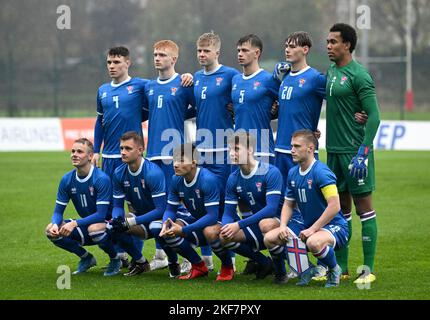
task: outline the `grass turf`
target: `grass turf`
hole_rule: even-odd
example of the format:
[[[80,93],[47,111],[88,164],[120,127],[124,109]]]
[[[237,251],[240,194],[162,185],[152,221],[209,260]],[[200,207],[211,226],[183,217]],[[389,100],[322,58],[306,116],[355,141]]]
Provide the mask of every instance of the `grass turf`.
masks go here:
[[[0,210],[1,214],[0,233],[0,251],[3,261],[0,271],[0,299],[169,299],[173,300],[188,299],[270,299],[429,299],[430,273],[430,248],[428,244],[430,237],[430,216],[428,211],[430,207],[430,171],[428,167],[430,160],[430,152],[377,151],[376,155],[377,175],[377,189],[374,195],[374,204],[377,214],[379,233],[375,271],[378,279],[369,290],[360,290],[350,281],[343,281],[339,288],[325,289],[322,283],[312,282],[308,288],[295,287],[295,279],[283,286],[273,285],[271,276],[261,281],[253,281],[251,276],[238,275],[231,283],[215,283],[216,272],[212,272],[208,278],[185,281],[167,278],[167,270],[161,270],[130,278],[119,276],[105,278],[100,267],[108,263],[108,258],[98,247],[89,247],[89,251],[95,254],[99,264],[86,274],[71,277],[71,289],[58,290],[56,285],[58,277],[57,268],[61,265],[67,265],[74,271],[78,261],[77,257],[53,246],[44,235],[44,228],[49,222],[55,202],[57,186],[62,175],[71,168],[68,152],[15,153],[0,153]],[[359,218],[353,217],[353,235],[350,254],[350,271],[354,272],[362,262]],[[145,243],[144,255],[150,259],[154,251],[154,241],[150,240]],[[64,217],[74,217],[73,207],[70,203]],[[237,257],[238,271],[244,268],[244,258]],[[220,264],[215,256],[216,270]],[[321,159],[325,161],[325,155],[322,151]]]

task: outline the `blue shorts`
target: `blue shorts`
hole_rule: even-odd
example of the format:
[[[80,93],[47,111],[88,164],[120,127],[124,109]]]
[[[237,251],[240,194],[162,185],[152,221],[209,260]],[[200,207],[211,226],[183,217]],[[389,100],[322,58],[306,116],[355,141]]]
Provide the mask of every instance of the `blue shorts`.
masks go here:
[[[266,248],[264,244],[264,236],[261,231],[258,224],[253,224],[242,229],[245,235],[246,239],[246,243],[251,246],[254,251],[257,252],[266,249]]]
[[[349,233],[347,224],[326,224],[322,229],[330,233],[334,241],[334,246],[332,247],[336,250],[341,248],[345,246],[348,241],[348,237]],[[296,237],[299,237],[300,232],[307,229],[304,224],[296,220],[292,219],[288,222],[288,227]]]
[[[78,242],[82,246],[88,246],[95,245],[98,243],[94,243],[92,239],[89,235],[87,227],[78,227],[80,226],[76,227],[68,237],[69,238]],[[67,223],[72,221],[75,219],[68,219],[63,222]]]
[[[209,245],[204,235],[203,230],[196,230],[187,235],[185,238],[186,239],[193,244],[198,247],[208,246]],[[198,220],[197,219],[191,215],[187,216],[181,216],[176,219],[184,223],[184,225],[188,225],[193,223]]]
[[[123,163],[121,159],[122,158],[107,158],[103,157],[102,166],[102,170],[111,178],[112,178],[115,170],[118,167]]]

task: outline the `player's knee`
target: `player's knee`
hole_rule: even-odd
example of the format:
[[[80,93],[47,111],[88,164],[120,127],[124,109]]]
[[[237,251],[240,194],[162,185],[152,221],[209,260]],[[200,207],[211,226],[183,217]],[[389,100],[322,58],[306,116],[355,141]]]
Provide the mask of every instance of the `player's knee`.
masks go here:
[[[162,222],[160,221],[153,221],[149,224],[149,228],[150,232],[154,237],[159,238],[159,233],[161,232],[162,226]]]
[[[220,230],[220,226],[218,225],[214,226],[211,226],[204,228],[203,233],[205,238],[210,242],[212,242],[218,239],[219,237]]]
[[[306,245],[311,252],[317,252],[321,251],[321,250],[323,246],[323,242],[319,239],[315,237],[311,237],[307,239],[306,244]]]
[[[101,231],[105,231],[106,229],[106,224],[104,223],[97,223],[89,225],[87,229],[89,233],[99,232]]]
[[[259,227],[262,233],[264,234],[278,227],[279,226],[279,222],[275,219],[271,218],[267,218],[262,220],[259,222]]]
[[[267,232],[264,237],[264,242],[266,247],[269,248],[274,247],[272,246],[276,245],[276,241],[278,238],[278,234],[277,230],[272,230],[268,232]]]

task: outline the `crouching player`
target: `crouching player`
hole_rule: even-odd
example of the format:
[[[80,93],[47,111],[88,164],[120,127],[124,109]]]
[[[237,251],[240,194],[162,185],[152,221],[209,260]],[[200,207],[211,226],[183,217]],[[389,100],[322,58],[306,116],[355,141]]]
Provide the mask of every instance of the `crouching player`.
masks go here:
[[[161,229],[161,221],[166,205],[165,177],[161,169],[156,165],[143,157],[144,145],[143,138],[134,130],[123,134],[120,139],[120,147],[123,164],[116,169],[113,176],[113,206],[111,226],[113,238],[121,245],[132,258],[130,270],[125,276],[134,276],[144,272],[150,271],[150,265],[144,256],[133,244],[132,234],[144,240],[154,238],[158,241],[168,257],[170,276],[175,277],[180,275],[177,254],[165,244],[159,236]],[[124,205],[124,200],[134,208],[133,216],[125,218]]]
[[[348,240],[348,225],[341,212],[338,192],[336,186],[336,177],[326,165],[314,158],[314,153],[318,142],[313,132],[309,130],[298,130],[292,135],[291,150],[293,161],[299,164],[289,171],[286,188],[284,205],[282,209],[280,227],[270,231],[265,236],[264,241],[272,255],[277,253],[282,254],[283,250],[272,250],[279,246],[284,246],[290,238],[299,238],[305,243],[308,250],[321,262],[328,267],[326,287],[338,286],[340,281],[341,269],[337,263],[334,250],[346,245]],[[307,285],[316,273],[316,267],[312,267],[300,274],[298,285]],[[304,225],[290,219],[296,202],[303,217]]]
[[[254,155],[256,143],[254,136],[242,131],[234,134],[230,140],[230,156],[234,164],[238,164],[239,168],[230,175],[227,183],[225,201],[225,209],[222,220],[221,237],[222,244],[227,248],[258,263],[256,279],[263,279],[273,271],[272,260],[259,252],[265,248],[263,241],[263,234],[259,225],[261,220],[269,218],[279,217],[282,206],[281,198],[283,181],[281,173],[275,166],[255,159]],[[252,214],[245,218],[240,219],[236,212],[236,208],[239,200],[243,201],[251,210]]]
[[[172,179],[166,212],[163,217],[163,228],[160,234],[171,247],[190,262],[192,266],[189,273],[178,278],[184,280],[205,276],[209,273],[205,263],[192,246],[204,246],[209,245],[221,261],[221,271],[217,277],[216,281],[230,281],[233,277],[234,271],[230,253],[222,247],[219,237],[221,227],[219,221],[223,209],[220,205],[220,194],[221,186],[217,177],[207,169],[198,167],[197,151],[192,144],[188,143],[175,148],[173,155],[173,162],[175,174]],[[191,214],[190,216],[177,216],[176,213],[181,201]]]
[[[72,165],[76,168],[63,176],[58,188],[56,204],[51,222],[46,228],[45,232],[47,237],[58,247],[75,254],[81,259],[76,270],[73,274],[77,274],[85,272],[90,268],[96,265],[96,260],[94,256],[82,247],[96,244],[110,256],[110,262],[104,274],[106,276],[112,276],[120,272],[121,263],[110,237],[106,232],[106,225],[105,220],[109,212],[112,190],[110,178],[102,171],[91,164],[94,151],[92,142],[85,138],[82,138],[74,141],[71,152]],[[70,199],[81,218],[76,220],[63,220],[63,213]]]

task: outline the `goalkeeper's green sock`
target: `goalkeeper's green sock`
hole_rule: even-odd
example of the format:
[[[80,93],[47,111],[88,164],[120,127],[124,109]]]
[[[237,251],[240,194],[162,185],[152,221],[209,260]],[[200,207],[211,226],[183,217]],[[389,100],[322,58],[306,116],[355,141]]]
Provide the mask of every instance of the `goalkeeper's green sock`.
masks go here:
[[[364,261],[364,265],[368,266],[373,274],[374,266],[374,262],[376,249],[377,235],[377,231],[376,214],[374,210],[370,212],[366,213],[360,215],[360,219],[362,224],[362,241]]]
[[[342,271],[342,273],[348,273],[348,264],[349,250],[349,246],[350,240],[352,236],[352,220],[351,213],[348,213],[343,215],[346,220],[347,220],[348,224],[349,237],[348,240],[347,244],[343,247],[335,251],[337,263],[341,267]]]

